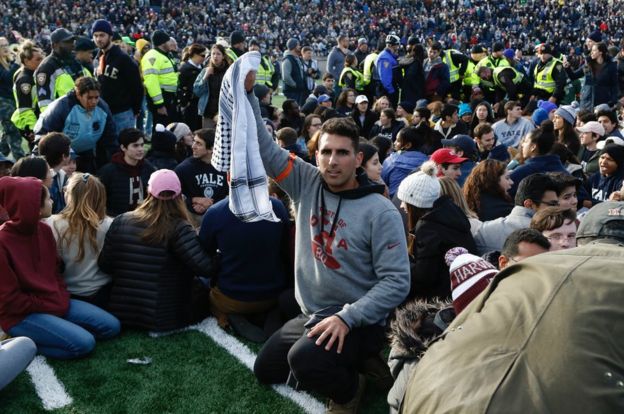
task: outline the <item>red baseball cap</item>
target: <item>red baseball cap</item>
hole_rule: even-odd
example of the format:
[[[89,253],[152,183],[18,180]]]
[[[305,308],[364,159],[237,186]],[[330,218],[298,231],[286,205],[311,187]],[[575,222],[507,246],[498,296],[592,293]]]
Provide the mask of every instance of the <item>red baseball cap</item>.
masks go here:
[[[430,159],[439,164],[460,164],[466,161],[467,158],[460,157],[453,153],[453,150],[450,148],[442,148],[437,150],[431,154]]]

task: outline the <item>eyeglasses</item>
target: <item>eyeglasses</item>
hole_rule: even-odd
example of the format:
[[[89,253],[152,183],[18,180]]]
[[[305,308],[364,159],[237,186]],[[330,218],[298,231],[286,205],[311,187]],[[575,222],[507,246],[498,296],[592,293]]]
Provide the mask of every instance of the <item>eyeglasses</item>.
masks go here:
[[[559,242],[565,240],[575,240],[576,238],[576,234],[568,234],[566,235],[558,233],[553,233],[555,234],[547,235],[543,235],[550,241],[554,241]]]

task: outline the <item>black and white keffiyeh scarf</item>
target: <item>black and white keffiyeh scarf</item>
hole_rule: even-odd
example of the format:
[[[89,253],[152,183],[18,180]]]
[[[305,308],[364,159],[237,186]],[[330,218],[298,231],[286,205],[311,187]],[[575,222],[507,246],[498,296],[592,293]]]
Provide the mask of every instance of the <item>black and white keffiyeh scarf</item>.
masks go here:
[[[274,214],[269,197],[267,178],[263,163],[260,156],[258,140],[258,133],[253,110],[247,98],[244,85],[247,74],[251,71],[257,71],[261,60],[261,53],[253,51],[245,54],[239,58],[229,67],[224,76],[221,87],[219,101],[219,113],[215,141],[211,163],[219,172],[230,172],[230,187],[229,208],[236,217],[245,222],[254,222],[262,220],[275,221],[281,221]]]

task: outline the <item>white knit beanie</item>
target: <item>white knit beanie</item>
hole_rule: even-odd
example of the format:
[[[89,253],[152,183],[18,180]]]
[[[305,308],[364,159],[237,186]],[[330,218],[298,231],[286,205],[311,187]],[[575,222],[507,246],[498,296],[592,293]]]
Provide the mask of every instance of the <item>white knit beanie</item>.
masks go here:
[[[428,161],[423,163],[419,171],[406,177],[400,184],[398,189],[397,196],[400,200],[405,202],[418,208],[431,208],[436,200],[440,197],[441,190],[441,186],[437,178],[437,167],[434,161]]]

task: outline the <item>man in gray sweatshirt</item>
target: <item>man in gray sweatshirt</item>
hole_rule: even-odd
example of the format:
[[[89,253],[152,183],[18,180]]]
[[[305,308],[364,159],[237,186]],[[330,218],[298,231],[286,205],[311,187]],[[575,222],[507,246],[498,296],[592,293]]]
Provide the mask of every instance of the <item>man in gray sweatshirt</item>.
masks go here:
[[[259,353],[253,371],[261,383],[285,383],[290,373],[300,386],[329,398],[332,404],[354,406],[357,402],[356,392],[361,388],[358,367],[367,359],[379,353],[385,343],[384,326],[388,314],[403,301],[409,291],[410,277],[405,232],[399,212],[389,200],[382,195],[384,187],[370,182],[361,166],[362,153],[358,151],[358,129],[350,118],[331,119],[322,126],[316,158],[318,169],[279,147],[265,130],[257,100],[251,92],[248,97],[255,114],[261,156],[267,172],[289,195],[295,204],[296,212],[295,295],[303,313],[288,322],[267,341]],[[247,91],[251,90],[252,80],[248,78]]]

